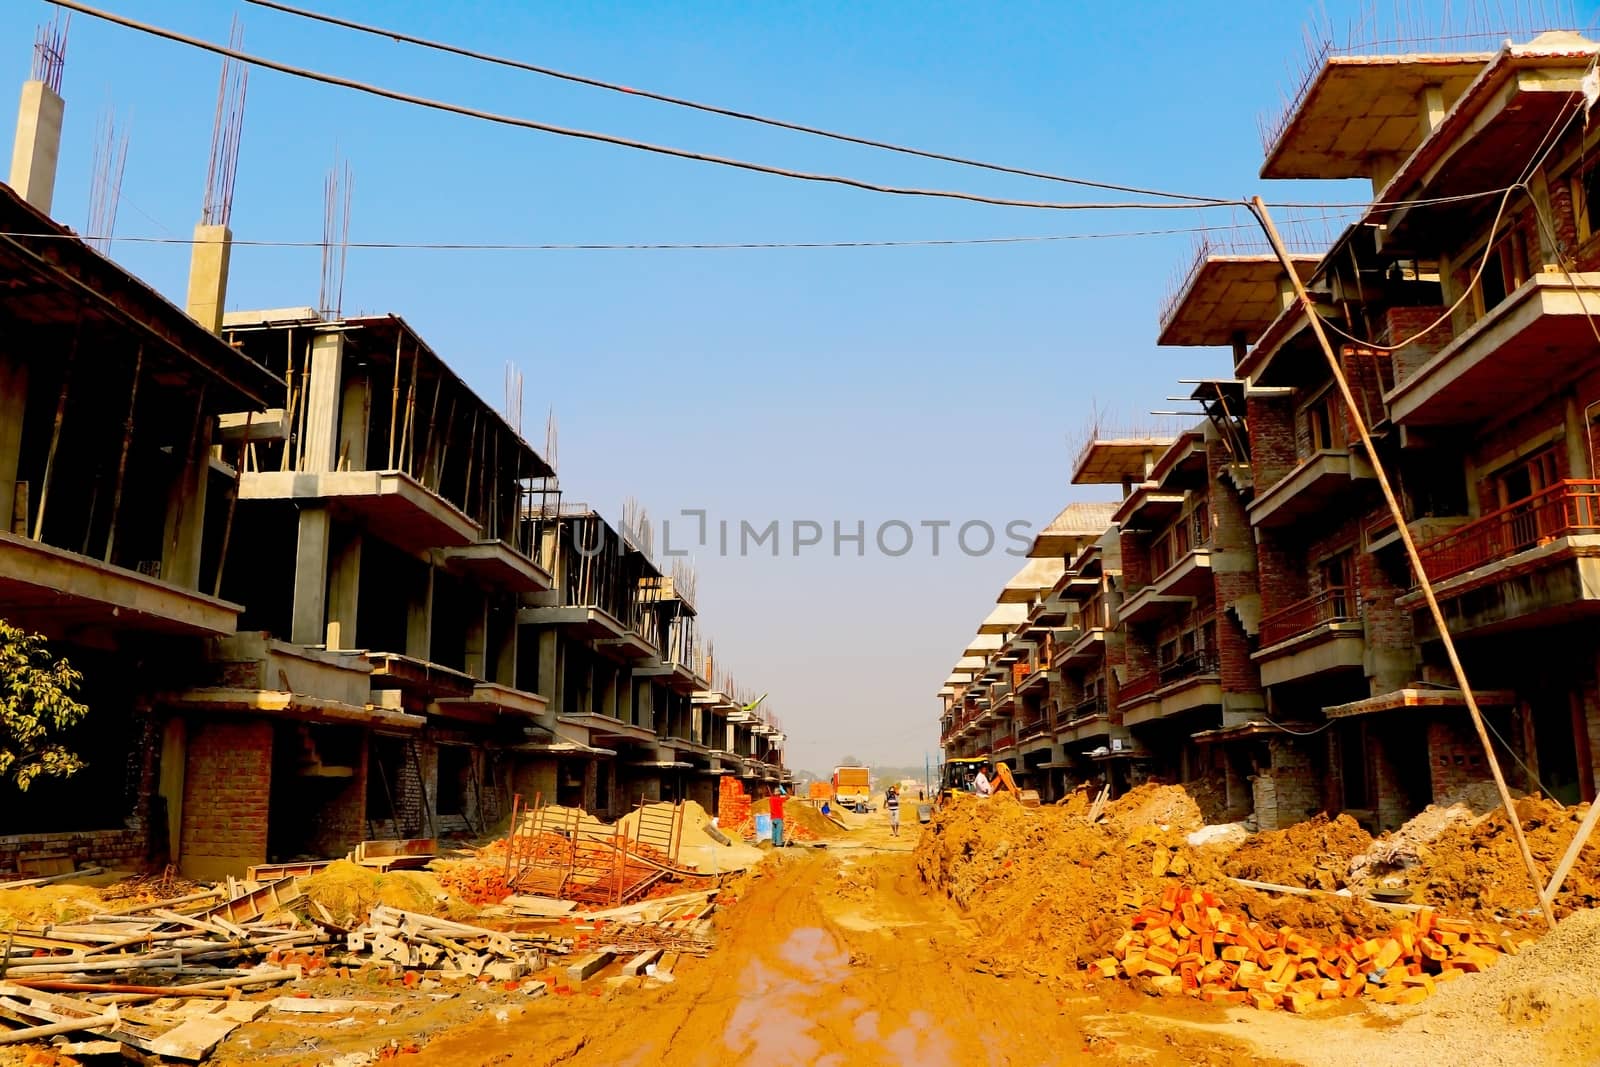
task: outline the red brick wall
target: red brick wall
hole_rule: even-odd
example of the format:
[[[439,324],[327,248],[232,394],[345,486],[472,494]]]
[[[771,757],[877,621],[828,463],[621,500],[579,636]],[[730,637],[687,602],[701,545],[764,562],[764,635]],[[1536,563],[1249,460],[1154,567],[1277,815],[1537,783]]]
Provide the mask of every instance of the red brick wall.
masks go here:
[[[1122,531],[1120,535],[1123,593],[1125,597],[1131,596],[1151,580],[1149,558],[1143,535]]]
[[[348,853],[360,842],[366,839],[366,801],[369,747],[362,743],[354,768],[354,774],[322,808],[317,819],[315,831],[311,839],[313,849],[322,856],[338,856]]]
[[[266,860],[268,804],[271,782],[273,731],[270,721],[255,721],[191,723],[188,738],[181,830],[181,868],[187,877],[216,879],[243,872],[245,866]]]
[[[1485,762],[1482,748],[1463,711],[1447,719],[1435,719],[1429,723],[1427,733],[1427,749],[1433,798],[1436,802],[1453,790],[1468,784],[1492,781],[1492,776]]]
[[[1258,496],[1278,482],[1295,467],[1298,461],[1292,397],[1251,395],[1246,397],[1246,412],[1250,429],[1251,459],[1255,491]]]
[[[1393,354],[1394,374],[1397,382],[1406,380],[1453,339],[1451,322],[1447,321]],[[1392,307],[1385,312],[1385,344],[1393,344],[1418,335],[1443,315],[1444,306]]]
[[[1262,538],[1257,547],[1257,580],[1262,600],[1263,618],[1303,599],[1309,594],[1303,551],[1292,545],[1285,545],[1273,531],[1262,531]]]
[[[1415,637],[1411,612],[1398,606],[1395,600],[1407,591],[1378,562],[1374,554],[1362,551],[1356,554],[1356,570],[1365,619],[1365,632],[1368,646],[1376,652],[1412,652],[1415,648]],[[1387,505],[1378,505],[1367,512],[1362,521],[1387,514]]]
[[[1260,689],[1259,667],[1250,660],[1250,640],[1238,619],[1228,608],[1241,598],[1256,595],[1259,590],[1255,571],[1256,545],[1243,502],[1237,491],[1221,480],[1220,475],[1231,459],[1220,440],[1210,440],[1207,446],[1208,509],[1211,520],[1211,540],[1214,553],[1227,553],[1230,559],[1239,561],[1244,569],[1226,571],[1212,570],[1216,620],[1217,650],[1223,691],[1230,693],[1254,692]]]
[[[35,872],[23,869],[26,865],[25,857],[41,854],[67,856],[76,867],[93,866],[128,869],[142,867],[148,851],[147,835],[142,826],[137,829],[127,829],[0,836],[0,870],[19,871],[26,876]]]

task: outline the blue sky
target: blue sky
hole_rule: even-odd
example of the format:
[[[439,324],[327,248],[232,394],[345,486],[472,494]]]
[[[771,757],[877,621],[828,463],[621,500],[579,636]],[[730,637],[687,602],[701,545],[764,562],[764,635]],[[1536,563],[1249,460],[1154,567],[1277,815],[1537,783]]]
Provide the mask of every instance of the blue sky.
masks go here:
[[[1189,235],[1003,246],[710,252],[350,252],[344,310],[401,313],[487,397],[498,401],[505,361],[521,366],[530,438],[556,409],[565,492],[613,514],[632,495],[658,519],[694,507],[737,523],[923,520],[1045,521],[1067,501],[1095,495],[1068,485],[1073,447],[1097,407],[1114,423],[1150,426],[1177,378],[1226,373],[1225,352],[1155,348],[1155,318],[1169,279],[1191,256]],[[1225,195],[1360,199],[1363,185],[1262,184],[1256,115],[1279,101],[1301,59],[1309,6],[1273,2],[1068,5],[1040,3],[438,3],[415,0],[305,0],[329,12],[612,80],[898,142],[1086,177]],[[323,181],[337,150],[355,170],[351,234],[356,241],[617,242],[879,240],[1138,230],[1242,220],[1226,212],[1058,213],[893,197],[785,180],[469,121],[256,70],[251,75],[233,223],[238,238],[319,240]],[[741,684],[768,691],[791,736],[790,763],[820,770],[845,754],[906,763],[936,750],[935,691],[1017,559],[930,551],[922,536],[907,556],[834,557],[825,545],[796,557],[696,555],[705,628]],[[802,169],[1034,199],[1104,199],[1100,194],[840,145],[456,59],[222,0],[107,0],[118,12],[220,42],[240,12],[248,51],[471,106]],[[118,234],[186,237],[200,215],[219,59],[79,16],[73,18],[64,87],[69,109],[54,214],[70,225],[85,226],[95,119],[110,104],[131,131]],[[236,249],[229,308],[315,304],[320,270],[316,250]],[[188,249],[120,242],[112,256],[181,300]],[[19,84],[45,3],[12,0],[0,9],[0,58]],[[1328,2],[1336,23],[1356,15]]]

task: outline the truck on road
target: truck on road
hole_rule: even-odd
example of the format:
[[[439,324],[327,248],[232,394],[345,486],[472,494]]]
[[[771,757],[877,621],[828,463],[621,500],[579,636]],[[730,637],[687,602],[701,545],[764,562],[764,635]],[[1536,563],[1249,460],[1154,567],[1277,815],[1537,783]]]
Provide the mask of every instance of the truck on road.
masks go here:
[[[871,789],[871,776],[869,768],[862,766],[835,767],[831,780],[834,802],[837,806],[851,809],[859,813],[864,813],[870,809]]]

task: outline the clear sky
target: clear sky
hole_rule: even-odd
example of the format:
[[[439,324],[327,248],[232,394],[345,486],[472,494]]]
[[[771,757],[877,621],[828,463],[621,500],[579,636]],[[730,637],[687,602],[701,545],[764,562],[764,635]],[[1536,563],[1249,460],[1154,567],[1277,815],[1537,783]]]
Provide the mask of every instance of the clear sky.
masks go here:
[[[1095,497],[1068,484],[1073,448],[1097,408],[1114,424],[1152,427],[1177,379],[1227,373],[1225,352],[1155,348],[1156,316],[1171,277],[1190,261],[1192,235],[1107,240],[955,247],[744,251],[350,252],[344,310],[401,313],[486,397],[498,403],[506,360],[523,369],[527,435],[539,442],[546,409],[557,411],[563,489],[615,516],[632,495],[657,519],[700,508],[714,521],[785,524],[781,557],[696,550],[702,616],[723,665],[771,700],[790,734],[790,765],[821,770],[843,755],[910,763],[936,751],[936,690],[1018,559],[931,549],[927,520],[1043,523],[1069,500]],[[1361,199],[1363,184],[1261,183],[1257,115],[1276,106],[1303,62],[1309,5],[1267,0],[1131,4],[971,3],[493,2],[302,0],[308,6],[562,69],[882,139],[1068,174],[1235,197],[1263,190],[1280,199]],[[1230,211],[1063,213],[900,198],[775,178],[469,121],[253,70],[232,226],[240,239],[321,239],[323,180],[337,152],[354,168],[354,241],[625,242],[885,240],[1143,230],[1245,221]],[[1105,195],[827,142],[422,51],[225,0],[104,0],[120,13],[221,42],[238,12],[249,52],[476,107],[807,170],[1030,199],[1106,199]],[[200,213],[220,60],[81,16],[73,17],[63,93],[69,102],[55,216],[85,226],[95,121],[109,104],[131,131],[118,234],[187,237]],[[238,248],[234,253],[229,308],[315,304],[320,280],[318,251]],[[31,0],[0,4],[0,58],[14,85],[26,77],[34,28],[52,8]],[[111,255],[181,302],[188,248],[119,242]],[[891,558],[872,545],[872,530],[892,519],[913,527],[913,551]],[[868,528],[866,555],[832,555],[833,521]],[[793,521],[820,522],[824,544],[792,554]],[[1321,4],[1340,27],[1371,5]]]

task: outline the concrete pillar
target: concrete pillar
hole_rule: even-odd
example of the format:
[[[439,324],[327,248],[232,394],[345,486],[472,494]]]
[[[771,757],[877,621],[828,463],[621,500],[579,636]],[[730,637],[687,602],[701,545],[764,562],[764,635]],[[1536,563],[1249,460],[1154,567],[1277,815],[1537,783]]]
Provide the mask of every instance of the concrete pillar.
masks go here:
[[[494,646],[490,650],[493,666],[492,680],[500,684],[517,687],[516,665],[518,661],[519,649],[520,627],[513,621],[499,630]],[[514,621],[514,607],[510,615]]]
[[[329,553],[326,636],[325,647],[331,650],[357,648],[360,577],[363,536],[353,530],[344,530],[333,537]]]
[[[158,792],[165,802],[167,823],[165,827],[151,827],[152,835],[165,833],[168,863],[181,864],[181,831],[183,823],[183,799],[185,786],[187,754],[187,724],[182,718],[172,718],[165,723],[162,730]]]
[[[304,645],[314,645],[328,638],[324,627],[328,580],[330,518],[326,507],[305,507],[300,511],[298,530],[291,630],[291,642]]]
[[[551,707],[558,715],[563,709],[564,689],[565,683],[560,660],[557,634],[549,629],[537,633],[539,664],[539,690],[549,701]]]
[[[195,227],[186,308],[190,316],[212,333],[220,332],[223,319],[231,250],[231,232],[226,225],[201,223]]]
[[[1594,476],[1591,471],[1588,428],[1583,417],[1583,412],[1575,396],[1569,392],[1564,401],[1564,434],[1567,453],[1569,477],[1575,479],[1589,479]]]
[[[17,122],[9,184],[29,204],[48,215],[51,211],[65,105],[63,99],[43,81],[30,80],[23,84]]]
[[[161,572],[162,579],[190,589],[197,589],[199,585],[205,514],[210,468],[211,425],[209,418],[202,417],[188,456],[169,487]]]
[[[307,472],[327,472],[336,470],[339,426],[343,404],[341,385],[343,354],[343,335],[339,333],[317,334],[312,341],[305,398],[306,412],[304,452],[300,469]]]
[[[464,668],[465,673],[482,680],[490,680],[488,656],[488,618],[489,608],[487,596],[480,595],[476,603],[468,605],[466,622]]]
[[[1421,134],[1425,137],[1435,129],[1448,111],[1443,95],[1442,87],[1438,85],[1425,86],[1420,99],[1420,114]]]
[[[371,415],[372,387],[370,374],[366,370],[352,369],[343,385],[339,432],[339,452],[337,468],[343,470],[367,470],[368,436]],[[343,335],[333,335],[342,342]]]
[[[406,656],[425,661],[430,660],[434,591],[434,567],[430,559],[425,568],[422,580],[408,607],[408,615],[406,645]]]
[[[27,398],[27,366],[18,356],[0,351],[0,531],[9,532],[12,528],[13,504],[20,461],[22,436]]]

